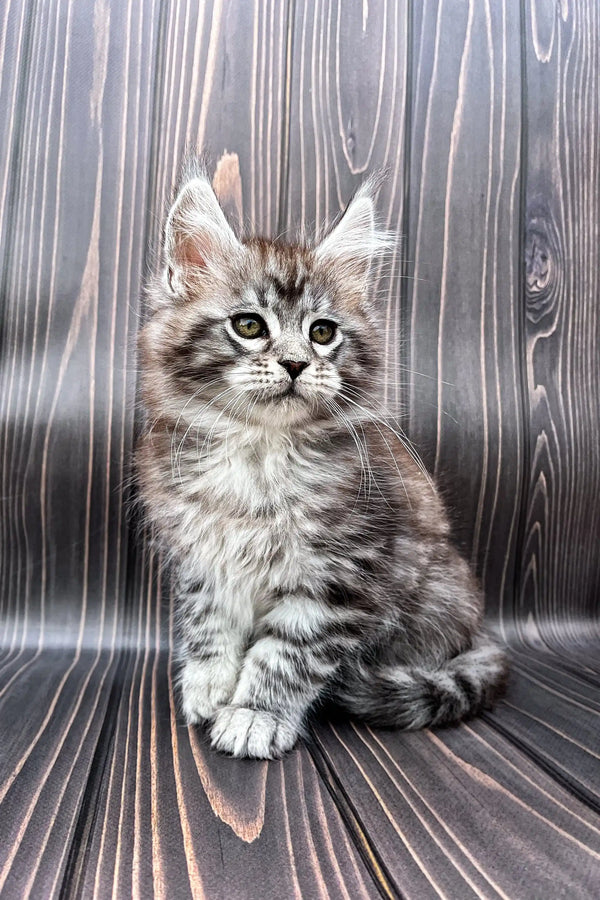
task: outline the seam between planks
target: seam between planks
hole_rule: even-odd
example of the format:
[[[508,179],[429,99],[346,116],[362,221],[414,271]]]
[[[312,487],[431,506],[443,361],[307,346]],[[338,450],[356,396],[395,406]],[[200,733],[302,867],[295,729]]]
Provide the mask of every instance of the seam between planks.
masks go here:
[[[289,207],[288,199],[289,189],[290,126],[293,70],[294,56],[296,9],[296,0],[289,0],[286,4],[285,21],[286,36],[285,57],[285,68],[283,98],[281,113],[282,119],[280,154],[280,181],[277,186],[278,192],[278,203],[276,232],[278,236],[284,233],[288,219]]]
[[[122,650],[116,665],[103,719],[94,750],[91,755],[88,776],[75,820],[66,862],[58,893],[59,900],[80,897],[87,867],[87,861],[99,811],[100,794],[105,781],[105,777],[114,749],[116,728],[120,707],[120,696],[130,651]]]
[[[521,419],[522,423],[522,460],[520,478],[520,499],[515,548],[515,558],[512,591],[512,607],[510,621],[518,626],[517,604],[520,598],[524,555],[523,543],[525,538],[527,521],[530,473],[530,402],[526,366],[527,352],[526,337],[525,241],[527,209],[528,135],[527,121],[528,105],[528,90],[526,56],[527,28],[526,30],[527,0],[520,0],[519,26],[520,30],[520,86],[521,94],[519,162],[520,170],[518,256],[518,295],[516,299],[519,308],[515,320],[518,331],[516,338],[516,346],[518,350],[518,374],[520,386]],[[501,601],[503,608],[506,598],[502,596]]]
[[[520,751],[536,766],[552,778],[554,782],[565,790],[573,797],[592,811],[600,815],[600,803],[594,795],[576,782],[543,757],[530,745],[513,734],[511,730],[500,723],[494,715],[487,713],[483,713],[479,716],[495,731],[508,741]]]
[[[306,745],[318,775],[331,797],[346,829],[349,838],[362,859],[373,880],[374,885],[380,895],[387,900],[404,900],[404,896],[401,894],[370,836],[366,828],[360,828],[361,835],[357,835],[357,823],[360,827],[360,817],[351,800],[336,771],[327,758],[313,729]]]

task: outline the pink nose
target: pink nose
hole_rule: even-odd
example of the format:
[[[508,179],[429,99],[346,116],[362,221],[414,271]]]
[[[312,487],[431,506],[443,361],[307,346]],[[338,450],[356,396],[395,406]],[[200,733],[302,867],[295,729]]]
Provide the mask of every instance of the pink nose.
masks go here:
[[[285,368],[288,372],[292,380],[295,380],[306,367],[307,367],[308,363],[303,361],[280,360],[280,365]]]

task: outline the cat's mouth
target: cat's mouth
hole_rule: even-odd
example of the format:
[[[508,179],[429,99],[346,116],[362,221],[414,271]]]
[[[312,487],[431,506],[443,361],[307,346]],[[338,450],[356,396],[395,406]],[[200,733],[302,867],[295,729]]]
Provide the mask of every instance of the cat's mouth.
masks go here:
[[[274,406],[291,407],[304,406],[311,403],[310,388],[307,392],[306,386],[301,384],[296,379],[286,383],[279,382],[268,387],[259,386],[257,399],[260,404],[266,406]]]
[[[294,407],[307,404],[308,400],[306,394],[303,390],[301,385],[298,385],[295,380],[290,383],[285,385],[265,399],[266,403],[286,407]]]
[[[292,383],[283,391],[279,393],[274,397],[272,399],[276,402],[281,402],[288,403],[296,401],[305,401],[306,398],[302,396],[302,395]]]
[[[297,380],[293,380],[288,382],[278,382],[269,392],[268,399],[275,401],[292,398],[305,399],[304,392],[301,385],[298,384]]]

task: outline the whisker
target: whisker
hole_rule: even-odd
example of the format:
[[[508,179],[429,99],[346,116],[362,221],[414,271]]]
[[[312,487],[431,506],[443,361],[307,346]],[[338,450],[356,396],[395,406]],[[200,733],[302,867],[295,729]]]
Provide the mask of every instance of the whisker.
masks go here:
[[[214,384],[219,383],[221,379],[214,379],[199,386],[198,388],[186,402],[180,411],[174,427],[173,433],[171,439],[171,459],[172,471],[176,462],[177,452],[173,457],[173,451],[179,424],[185,411],[193,401],[195,399],[208,388]]]
[[[200,449],[200,453],[198,457],[198,463],[201,460],[204,453],[204,447],[208,444],[206,454],[207,460],[210,456],[213,436],[217,425],[220,420],[230,407],[238,400],[242,392],[239,392],[230,400],[226,404],[209,430]]]
[[[326,401],[326,405],[333,417],[344,426],[352,438],[358,452],[360,467],[360,480],[353,508],[351,512],[355,509],[359,499],[363,483],[363,479],[367,479],[367,472],[364,461],[363,454],[358,436],[355,430],[347,417],[343,417],[343,412],[339,406],[330,398]],[[369,464],[368,473],[369,477],[373,478],[372,471]],[[336,408],[339,414],[336,412]]]
[[[181,472],[181,457],[185,441],[190,431],[195,427],[198,420],[213,404],[236,388],[229,386],[219,393],[210,401],[202,406],[201,410],[198,411],[188,426],[180,442],[172,462],[173,478],[175,466],[177,468],[180,484],[182,483]]]
[[[392,427],[388,421],[372,412],[349,396],[345,391],[353,390],[350,386],[345,386],[345,390],[340,392],[340,396],[356,407],[373,422],[379,431],[379,424],[388,430],[399,440],[413,460],[425,478],[433,490],[433,483],[431,477],[427,471],[416,449],[397,423],[399,431]],[[355,396],[360,396],[359,392],[355,390]]]
[[[362,470],[364,470],[367,481],[367,503],[369,502],[371,494],[371,488],[374,484],[379,494],[386,505],[391,509],[391,507],[387,499],[384,495],[374,474],[371,466],[368,447],[362,423],[358,422],[363,438],[362,443],[354,426],[354,425],[341,408],[337,402],[333,401],[332,402],[342,418],[342,421],[347,427],[352,436],[356,435],[355,442],[359,451],[361,463],[361,485],[362,483]],[[364,456],[366,460],[366,466],[363,465],[363,460],[358,443],[361,443],[364,451]]]

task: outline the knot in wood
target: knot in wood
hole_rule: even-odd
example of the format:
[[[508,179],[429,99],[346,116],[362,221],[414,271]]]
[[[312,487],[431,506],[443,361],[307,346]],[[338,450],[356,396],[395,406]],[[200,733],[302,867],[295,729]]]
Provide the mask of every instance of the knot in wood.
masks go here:
[[[545,218],[538,216],[530,217],[525,238],[525,269],[527,312],[528,318],[536,323],[551,310],[554,303],[557,270],[551,232]]]

